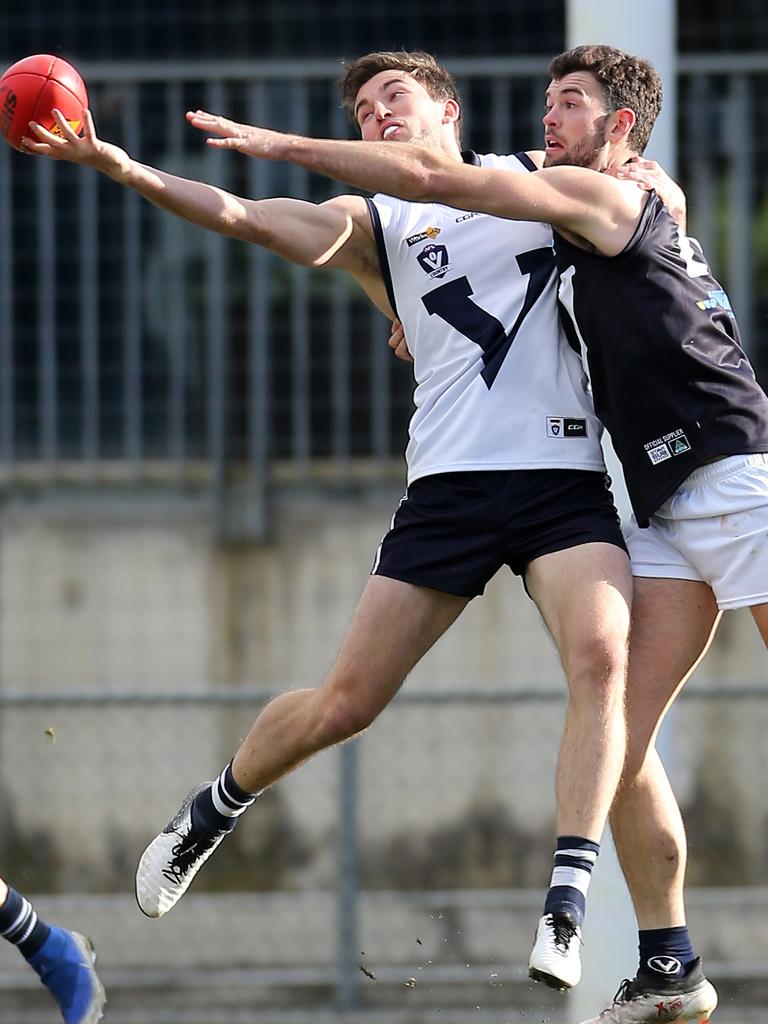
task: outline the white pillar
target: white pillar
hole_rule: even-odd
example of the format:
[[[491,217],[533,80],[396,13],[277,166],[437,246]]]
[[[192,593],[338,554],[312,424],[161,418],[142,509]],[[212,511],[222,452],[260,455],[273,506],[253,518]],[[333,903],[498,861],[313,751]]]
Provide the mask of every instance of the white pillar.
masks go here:
[[[567,48],[586,43],[605,43],[650,60],[661,75],[664,91],[663,110],[654,128],[647,151],[648,156],[658,161],[674,176],[676,161],[676,135],[675,114],[677,102],[676,75],[676,28],[676,0],[645,0],[641,3],[619,2],[615,0],[566,0],[566,44]]]
[[[639,4],[609,0],[566,0],[566,44],[567,48],[586,43],[608,44],[650,60],[661,74],[664,93],[662,112],[654,127],[646,155],[662,164],[674,176],[676,160],[676,0],[644,0]],[[590,889],[584,939],[582,982],[569,998],[569,1018],[577,1022],[595,1017],[607,1005],[624,977],[633,975],[637,965],[637,927],[631,903],[610,837],[607,831]],[[609,442],[604,447],[615,498],[623,520],[629,516],[629,503],[618,461]]]

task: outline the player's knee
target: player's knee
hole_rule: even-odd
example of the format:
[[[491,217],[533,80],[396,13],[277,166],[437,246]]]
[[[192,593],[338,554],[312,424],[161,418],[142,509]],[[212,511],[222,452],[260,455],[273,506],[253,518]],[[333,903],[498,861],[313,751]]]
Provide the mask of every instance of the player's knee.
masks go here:
[[[585,639],[571,652],[566,668],[572,696],[593,700],[597,699],[602,703],[623,700],[626,672],[626,643],[609,636],[594,635]]]
[[[330,746],[351,738],[363,731],[371,724],[378,714],[378,708],[372,706],[357,694],[344,690],[335,690],[324,695],[318,724],[323,747]]]

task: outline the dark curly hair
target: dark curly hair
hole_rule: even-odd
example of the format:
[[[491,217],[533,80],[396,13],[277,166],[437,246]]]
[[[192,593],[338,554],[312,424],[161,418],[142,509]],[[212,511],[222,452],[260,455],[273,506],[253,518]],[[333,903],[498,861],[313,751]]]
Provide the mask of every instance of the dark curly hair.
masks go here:
[[[439,100],[455,99],[459,103],[459,95],[453,76],[430,54],[420,51],[401,51],[374,52],[363,56],[346,66],[339,84],[342,106],[347,112],[352,122],[356,124],[355,113],[355,104],[358,92],[363,85],[380,72],[387,70],[401,71],[408,74],[421,84],[432,99]],[[461,116],[455,126],[457,141],[460,137]]]
[[[638,155],[643,154],[662,104],[662,86],[659,74],[649,61],[606,45],[583,45],[564,52],[552,60],[548,70],[553,79],[558,80],[571,73],[581,71],[591,73],[602,87],[606,107],[611,113],[623,108],[629,108],[635,113],[636,121],[627,142]]]

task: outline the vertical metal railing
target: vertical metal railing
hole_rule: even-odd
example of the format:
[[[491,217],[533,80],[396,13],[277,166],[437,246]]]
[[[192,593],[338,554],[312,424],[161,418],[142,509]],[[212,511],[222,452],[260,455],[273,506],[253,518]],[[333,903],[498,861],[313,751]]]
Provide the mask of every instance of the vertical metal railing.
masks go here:
[[[291,322],[291,405],[291,452],[300,474],[306,471],[311,453],[310,405],[310,275],[303,267],[292,265],[290,274],[291,290],[290,312]],[[289,129],[296,134],[306,134],[309,126],[307,82],[296,81],[290,85],[288,98],[291,112]],[[306,196],[308,189],[308,173],[302,168],[293,164],[287,171],[288,194],[294,197]]]
[[[359,1005],[359,905],[360,883],[359,848],[359,790],[360,784],[359,755],[359,740],[339,747],[339,783],[338,826],[339,838],[337,872],[337,963],[338,975],[336,991],[336,1006],[344,1012]]]
[[[752,214],[754,207],[752,163],[754,159],[744,142],[749,136],[752,121],[749,82],[745,75],[734,75],[729,81],[724,115],[725,141],[730,157],[730,178],[728,196],[728,277],[730,298],[740,326],[740,330],[747,352],[755,349],[752,268]]]
[[[349,284],[340,273],[335,273],[332,284],[331,315],[331,403],[332,435],[331,449],[341,480],[349,476],[351,445],[351,365],[350,354],[351,338]],[[331,122],[331,130],[334,137],[344,138],[346,131],[346,116],[341,107],[335,106]],[[333,190],[340,195],[345,188],[337,183]]]
[[[248,322],[247,326],[248,384],[246,393],[248,432],[248,457],[252,480],[251,499],[247,505],[251,532],[258,536],[263,534],[266,528],[266,511],[267,469],[270,452],[270,422],[272,407],[269,379],[271,365],[268,340],[271,332],[270,293],[270,270],[273,258],[267,250],[257,246],[249,246],[247,270],[249,286]],[[267,107],[266,85],[263,81],[249,85],[247,96],[247,116],[252,123],[261,124],[266,119]],[[267,194],[267,165],[264,161],[250,160],[248,166],[249,198],[257,199]]]
[[[14,328],[12,274],[12,257],[14,238],[13,218],[11,214],[13,182],[11,167],[10,150],[4,146],[0,148],[0,440],[0,458],[5,465],[10,466],[14,459],[14,408],[13,395],[14,373]]]
[[[124,232],[124,282],[122,312],[123,334],[123,406],[124,456],[132,474],[137,478],[140,474],[143,445],[142,422],[143,391],[142,386],[142,300],[143,284],[141,270],[142,253],[141,240],[141,200],[137,193],[126,189],[123,196]],[[138,89],[129,83],[125,89],[122,109],[121,130],[125,147],[130,154],[140,153]]]
[[[207,232],[205,245],[206,292],[206,327],[208,414],[208,442],[212,473],[213,505],[218,528],[225,532],[224,510],[227,396],[226,380],[229,367],[227,346],[228,336],[227,298],[225,283],[225,239],[217,233]],[[208,146],[205,161],[206,180],[219,183],[226,188],[226,162],[222,151]],[[216,111],[224,109],[224,86],[219,80],[207,85],[206,102],[209,110]]]
[[[100,363],[98,341],[99,267],[99,243],[97,223],[97,193],[98,181],[96,172],[85,168],[79,179],[80,219],[80,244],[79,248],[80,274],[80,290],[79,294],[81,339],[80,370],[82,381],[82,410],[81,456],[87,467],[89,474],[93,474],[99,454],[99,375]]]
[[[165,313],[168,361],[167,400],[168,409],[167,436],[168,456],[174,468],[173,473],[177,481],[184,478],[184,462],[187,450],[185,423],[186,414],[187,324],[188,320],[184,268],[185,262],[185,245],[183,225],[179,218],[169,217],[167,225],[168,248],[174,254],[167,267],[167,307]],[[184,123],[182,116],[183,102],[181,82],[171,82],[166,90],[165,103],[168,151],[173,168],[181,166],[183,156],[182,132]]]
[[[58,447],[57,354],[56,283],[56,228],[53,166],[47,159],[36,163],[36,201],[39,214],[37,221],[37,280],[36,311],[39,336],[39,360],[38,437],[40,460],[51,475],[55,470]]]

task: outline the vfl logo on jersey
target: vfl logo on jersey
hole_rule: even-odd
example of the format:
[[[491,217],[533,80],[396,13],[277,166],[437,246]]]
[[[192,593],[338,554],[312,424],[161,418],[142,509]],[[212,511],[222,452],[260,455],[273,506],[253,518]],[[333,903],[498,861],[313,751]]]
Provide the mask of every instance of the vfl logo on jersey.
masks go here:
[[[673,457],[682,454],[691,450],[691,445],[682,429],[678,429],[648,443],[644,446],[652,464],[656,465]]]
[[[709,290],[707,300],[697,301],[696,305],[701,310],[723,309],[732,314],[732,307],[729,299],[725,291],[721,289],[716,290]]]
[[[406,242],[409,247],[427,239],[434,239],[441,233],[441,228],[432,226],[430,226],[424,231],[406,238]]]
[[[584,419],[556,417],[547,417],[547,436],[557,438],[584,438],[588,436],[587,431],[587,421]]]
[[[446,246],[430,244],[423,249],[418,256],[418,262],[422,269],[427,273],[430,278],[441,278],[451,269]]]

